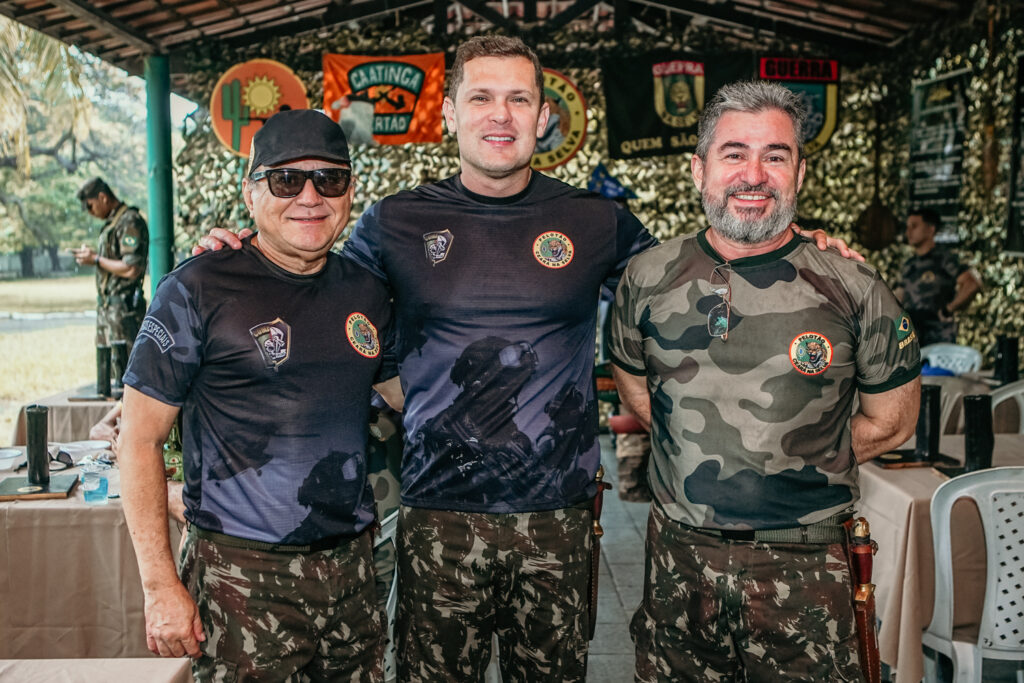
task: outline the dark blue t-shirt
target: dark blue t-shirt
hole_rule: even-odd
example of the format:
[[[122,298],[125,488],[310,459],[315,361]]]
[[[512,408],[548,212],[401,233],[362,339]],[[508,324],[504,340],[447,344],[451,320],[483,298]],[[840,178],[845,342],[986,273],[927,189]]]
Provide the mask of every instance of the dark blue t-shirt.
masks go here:
[[[366,482],[365,452],[371,384],[395,374],[382,368],[390,318],[389,294],[380,279],[348,259],[329,253],[325,267],[314,275],[296,275],[275,266],[247,240],[240,251],[214,251],[188,261],[162,279],[133,348],[124,383],[157,400],[182,408],[185,517],[197,526],[243,538],[276,543],[304,544],[334,535],[359,533],[373,520],[373,496]]]
[[[395,299],[396,351],[405,399],[406,446],[402,472],[402,503],[415,507],[501,513],[556,509],[593,497],[599,458],[596,399],[593,378],[597,302],[602,284],[613,289],[630,257],[656,243],[635,217],[609,200],[536,173],[522,193],[506,198],[483,197],[466,190],[457,176],[381,200],[361,216],[342,252],[387,280]]]

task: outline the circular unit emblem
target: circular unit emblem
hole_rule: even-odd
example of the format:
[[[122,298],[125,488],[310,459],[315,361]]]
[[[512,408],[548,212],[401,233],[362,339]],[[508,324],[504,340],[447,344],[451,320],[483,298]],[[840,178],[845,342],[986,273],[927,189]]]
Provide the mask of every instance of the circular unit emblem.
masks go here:
[[[537,261],[548,268],[557,269],[567,266],[572,260],[574,253],[574,247],[572,241],[565,235],[556,231],[549,231],[542,234],[535,239],[533,246],[533,252]]]
[[[212,127],[218,140],[234,154],[244,157],[249,157],[252,138],[267,118],[284,109],[308,109],[309,103],[304,84],[290,68],[276,61],[267,59],[255,59],[232,66],[220,77],[211,94],[209,106]]]
[[[818,333],[809,331],[800,334],[790,343],[789,356],[793,367],[799,372],[805,375],[812,376],[821,374],[831,365],[833,350],[831,343],[826,337]]]
[[[543,71],[544,81],[544,100],[548,103],[550,115],[545,129],[538,138],[531,165],[535,170],[547,170],[566,163],[578,152],[584,141],[587,124],[586,106],[583,96],[573,82],[564,75],[546,67]]]
[[[368,358],[376,358],[381,351],[376,329],[365,315],[355,312],[348,316],[345,327],[348,340],[354,349],[360,354]]]

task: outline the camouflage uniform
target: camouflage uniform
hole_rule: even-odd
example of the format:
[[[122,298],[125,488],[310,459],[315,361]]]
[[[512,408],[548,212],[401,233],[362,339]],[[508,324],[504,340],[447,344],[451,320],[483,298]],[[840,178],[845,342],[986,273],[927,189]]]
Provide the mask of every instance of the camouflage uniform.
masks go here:
[[[615,435],[615,442],[617,466],[618,490],[619,497],[623,500],[634,502],[648,502],[652,500],[650,491],[647,481],[648,462],[650,454],[650,435],[646,433],[624,433]]]
[[[668,519],[658,505],[653,505],[648,522],[644,601],[632,619],[631,632],[637,645],[636,681],[813,681],[863,681],[859,663],[851,597],[852,585],[842,544],[829,545],[725,541]],[[820,634],[834,634],[834,646]]]
[[[402,506],[399,519],[399,596],[397,626],[399,666],[409,681],[480,681],[491,658],[492,633],[498,633],[502,680],[517,682],[583,683],[586,673],[587,580],[589,571],[591,511],[582,507],[542,512],[495,514],[422,509]],[[418,577],[431,576],[429,584]]]
[[[148,258],[148,229],[145,221],[139,214],[137,209],[121,203],[109,216],[99,235],[98,257],[124,261],[127,265],[139,267],[140,274],[135,278],[123,278],[96,266],[97,303],[97,330],[96,343],[100,346],[110,346],[113,341],[126,341],[129,353],[146,312],[146,304],[142,286]]]
[[[303,553],[254,550],[200,538],[194,526],[190,528],[180,553],[181,579],[198,605],[206,640],[201,646],[204,654],[193,661],[192,672],[196,683],[211,681],[257,680],[296,681],[304,680],[360,683],[384,680],[381,665],[384,644],[383,617],[376,604],[372,555],[372,533],[366,532],[334,549]]]
[[[956,292],[956,280],[967,269],[952,251],[943,247],[936,246],[923,255],[913,254],[904,264],[901,270],[901,286],[904,290],[903,303],[914,324],[921,345],[943,342],[955,343],[957,330],[955,321],[952,317],[940,319],[940,310],[954,299]]]
[[[833,251],[821,252],[800,237],[772,252],[723,264],[703,232],[653,248],[633,259],[619,288],[613,318],[613,360],[628,373],[646,375],[652,410],[652,451],[649,480],[657,506],[677,528],[690,527],[692,533],[676,535],[676,542],[650,543],[649,578],[635,627],[640,680],[655,680],[654,670],[675,681],[691,668],[706,672],[708,680],[731,680],[733,668],[721,669],[722,641],[731,637],[740,665],[752,664],[741,652],[752,637],[746,627],[766,615],[778,624],[794,623],[807,608],[806,595],[844,624],[842,629],[808,631],[805,644],[813,660],[842,671],[856,656],[841,634],[851,626],[848,606],[837,612],[831,594],[806,590],[811,575],[830,585],[836,581],[825,543],[798,551],[816,559],[811,563],[762,543],[737,544],[713,534],[701,542],[709,548],[690,570],[671,559],[697,545],[692,536],[707,532],[744,536],[827,523],[838,514],[849,513],[859,497],[856,460],[851,447],[850,420],[856,394],[885,392],[913,380],[919,372],[919,351],[912,325],[876,272],[864,264],[842,259]],[[700,581],[720,572],[718,596],[736,610],[737,621],[720,620],[711,608],[681,617],[683,606],[703,595]],[[729,297],[728,339],[709,335],[709,315]],[[781,582],[767,605],[738,587],[750,575],[759,583]],[[670,658],[665,643],[685,624],[690,647]],[[774,677],[801,679],[809,663],[793,660],[791,673],[780,660]],[[651,616],[669,613],[656,603],[669,593],[676,597],[674,624]],[[714,269],[725,273],[731,288],[712,287],[710,277]],[[797,579],[802,587],[783,600],[781,585]],[[749,646],[755,651],[768,643],[763,634]],[[649,626],[656,630],[640,638]]]

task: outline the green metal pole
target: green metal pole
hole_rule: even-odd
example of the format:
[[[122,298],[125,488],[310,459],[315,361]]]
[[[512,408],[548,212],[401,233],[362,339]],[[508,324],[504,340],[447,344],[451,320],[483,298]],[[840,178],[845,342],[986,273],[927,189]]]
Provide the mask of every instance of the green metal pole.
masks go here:
[[[144,68],[147,97],[147,144],[149,200],[149,230],[150,234],[149,261],[151,297],[160,279],[173,268],[173,185],[171,151],[170,91],[169,61],[166,55],[152,55],[146,58]]]

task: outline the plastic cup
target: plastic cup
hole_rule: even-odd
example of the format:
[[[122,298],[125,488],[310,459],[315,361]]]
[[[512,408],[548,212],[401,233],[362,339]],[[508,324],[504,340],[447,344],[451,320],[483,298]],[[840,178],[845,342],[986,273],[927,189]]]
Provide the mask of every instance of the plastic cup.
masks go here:
[[[86,504],[97,505],[105,505],[108,501],[108,481],[106,477],[98,472],[84,472],[81,476],[81,484]]]

